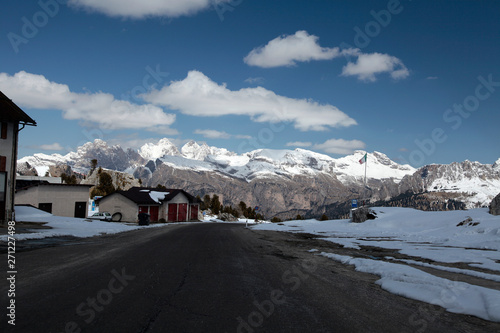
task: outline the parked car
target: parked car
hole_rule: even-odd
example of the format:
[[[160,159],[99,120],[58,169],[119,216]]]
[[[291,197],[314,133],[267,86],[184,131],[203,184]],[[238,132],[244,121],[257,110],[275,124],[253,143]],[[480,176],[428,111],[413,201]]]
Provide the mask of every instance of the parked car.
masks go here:
[[[112,215],[108,212],[99,212],[95,213],[88,218],[93,219],[108,221],[111,221],[112,217]]]

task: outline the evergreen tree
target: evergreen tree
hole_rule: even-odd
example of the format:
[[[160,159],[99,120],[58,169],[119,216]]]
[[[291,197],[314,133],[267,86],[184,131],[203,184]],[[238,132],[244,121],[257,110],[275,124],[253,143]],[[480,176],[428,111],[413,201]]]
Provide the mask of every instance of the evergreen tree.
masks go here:
[[[325,214],[323,214],[320,219],[320,221],[324,221],[329,220],[328,216]]]
[[[200,203],[200,209],[202,210],[206,209],[203,207],[203,203],[199,195],[198,195],[195,197],[196,201]]]
[[[111,175],[106,172],[102,172],[101,168],[99,175],[99,182],[97,186],[95,186],[91,192],[90,197],[92,198],[96,196],[104,196],[112,193],[116,191],[115,187],[114,187]]]
[[[203,206],[202,210],[206,210],[210,208],[211,199],[209,195],[207,193],[203,198],[202,206]]]
[[[218,195],[214,194],[211,200],[210,204],[210,208],[212,212],[212,213],[217,215],[220,213],[221,209],[221,204]]]
[[[62,182],[66,184],[77,184],[77,180],[76,175],[68,176],[67,174],[63,173],[61,175]]]
[[[248,218],[247,206],[245,202],[241,201],[240,200],[239,207],[241,211],[241,212],[245,218]]]

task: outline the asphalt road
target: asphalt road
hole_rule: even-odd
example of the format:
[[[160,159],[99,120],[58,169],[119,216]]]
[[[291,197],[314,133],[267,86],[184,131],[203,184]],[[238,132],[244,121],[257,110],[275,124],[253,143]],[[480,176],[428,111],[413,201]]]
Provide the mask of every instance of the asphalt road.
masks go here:
[[[499,331],[499,325],[473,317],[448,313],[437,307],[389,294],[373,283],[378,277],[357,272],[352,268],[308,252],[308,245],[301,245],[295,235],[251,231],[241,225],[227,224],[195,224],[191,225],[174,225],[76,241],[68,244],[17,253],[16,308],[15,326],[8,325],[6,314],[8,284],[4,282],[0,291],[3,311],[0,332],[268,332],[488,332]],[[6,262],[6,254],[1,254],[2,262]]]

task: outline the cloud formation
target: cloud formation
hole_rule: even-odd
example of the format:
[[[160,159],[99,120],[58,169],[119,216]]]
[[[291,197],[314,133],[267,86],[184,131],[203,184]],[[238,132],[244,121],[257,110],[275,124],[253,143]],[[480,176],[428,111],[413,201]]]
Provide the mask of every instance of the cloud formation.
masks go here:
[[[334,106],[327,104],[321,104],[311,100],[290,98],[278,95],[271,91],[261,87],[246,88],[235,91],[229,90],[225,84],[219,85],[199,71],[190,71],[185,79],[181,81],[174,81],[160,90],[155,90],[141,96],[150,103],[167,107],[173,110],[178,110],[186,115],[213,117],[231,115],[249,116],[254,122],[268,122],[272,123],[283,122],[293,123],[294,127],[302,131],[322,131],[334,127],[345,127],[357,124],[356,121]]]
[[[364,54],[360,53],[355,63],[350,61],[345,67],[344,65],[341,76],[357,76],[359,80],[372,82],[376,81],[376,74],[389,73],[392,78],[396,80],[405,78],[409,76],[409,72],[408,70],[401,60],[393,56],[386,54],[376,53]]]
[[[59,143],[55,142],[57,143],[49,144],[44,144],[37,146],[34,147],[34,148],[42,150],[55,151],[60,151],[64,150],[64,146],[63,148]]]
[[[307,62],[313,60],[330,60],[341,55],[341,50],[337,47],[333,48],[321,47],[318,43],[318,36],[310,35],[305,31],[298,31],[293,35],[286,35],[280,36],[272,40],[265,45],[254,49],[244,58],[244,62],[251,66],[256,66],[265,68],[296,65],[297,62]]]
[[[61,110],[64,118],[71,120],[80,120],[90,123],[97,124],[104,129],[144,129],[153,130],[173,124],[176,118],[175,114],[167,114],[159,107],[151,104],[139,105],[123,100],[117,100],[110,94],[100,92],[96,93],[72,93],[67,85],[49,81],[44,76],[21,71],[12,76],[6,73],[0,73],[0,89],[17,104],[24,107],[38,109],[50,109]]]
[[[298,31],[293,35],[286,35],[280,36],[268,42],[266,45],[255,48],[244,58],[244,62],[249,65],[264,68],[268,68],[286,66],[293,66],[300,62],[308,62],[314,60],[330,60],[344,56],[350,58],[356,58],[355,62],[349,61],[343,68],[341,76],[356,76],[359,80],[372,82],[376,81],[376,74],[389,73],[392,78],[396,80],[403,79],[409,76],[409,71],[400,59],[391,55],[378,53],[362,53],[360,49],[355,48],[341,49],[337,47],[330,48],[326,47],[321,47],[318,42],[319,38],[313,35],[309,35],[306,31]]]
[[[327,153],[334,154],[344,154],[342,155],[352,154],[355,150],[362,149],[366,147],[365,143],[359,140],[330,139],[325,142],[321,144],[316,144],[312,146],[315,149],[323,151]]]
[[[114,17],[122,17],[138,19],[149,17],[176,17],[190,15],[194,14],[211,6],[213,1],[209,0],[149,0],[145,1],[135,0],[70,0],[67,4],[77,7],[99,12]],[[225,2],[225,0],[219,0],[219,2]]]
[[[216,139],[229,139],[233,138],[242,139],[249,139],[252,137],[245,135],[235,135],[229,134],[223,131],[221,131],[210,129],[204,129],[206,130],[199,129],[194,130],[194,134],[198,134],[204,136],[205,138]]]
[[[312,143],[310,142],[306,142],[296,141],[294,142],[290,142],[286,143],[286,146],[291,147],[302,147],[300,148],[307,147],[311,147],[312,145]]]

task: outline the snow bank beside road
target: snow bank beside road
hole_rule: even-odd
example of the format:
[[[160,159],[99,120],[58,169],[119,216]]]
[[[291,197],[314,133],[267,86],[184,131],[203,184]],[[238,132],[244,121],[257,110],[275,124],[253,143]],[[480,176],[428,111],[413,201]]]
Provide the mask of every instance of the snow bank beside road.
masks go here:
[[[435,276],[409,266],[375,260],[359,258],[355,258],[322,252],[321,255],[328,257],[341,262],[345,264],[354,265],[357,271],[379,275],[382,278],[376,282],[384,289],[398,295],[440,306],[450,312],[464,314],[473,315],[486,320],[500,322],[500,291],[481,287],[462,282],[453,281]]]
[[[377,247],[395,250],[412,258],[412,260],[400,260],[390,257],[379,258],[375,260],[348,256],[323,252],[322,255],[347,264],[356,266],[356,270],[378,275],[382,278],[376,282],[384,289],[402,296],[441,306],[451,312],[473,315],[487,320],[500,322],[500,290],[454,281],[438,277],[406,264],[433,268],[492,281],[500,281],[500,216],[489,215],[486,209],[475,209],[467,211],[427,212],[406,208],[396,208],[380,207],[372,208],[377,214],[378,218],[361,223],[351,223],[347,220],[318,221],[314,220],[292,221],[276,224],[263,224],[252,227],[252,229],[310,233],[320,236],[324,240],[343,245],[346,249],[359,249],[363,246]],[[443,266],[438,263],[457,264],[456,267]],[[461,263],[465,263],[472,269],[464,269]],[[477,267],[489,272],[472,270]],[[429,264],[429,259],[436,263]]]
[[[361,223],[351,223],[347,220],[340,220],[320,221],[314,220],[292,221],[276,224],[264,224],[253,227],[254,229],[299,232],[315,234],[335,243],[341,244],[345,247],[357,249],[361,246],[376,246],[384,248],[399,250],[403,254],[425,258],[436,261],[451,263],[458,262],[466,262],[473,266],[500,271],[500,246],[500,216],[493,216],[487,213],[487,209],[476,209],[464,211],[428,212],[405,208],[379,207],[373,209],[379,218]],[[470,217],[478,225],[470,225],[456,226],[461,222]]]

